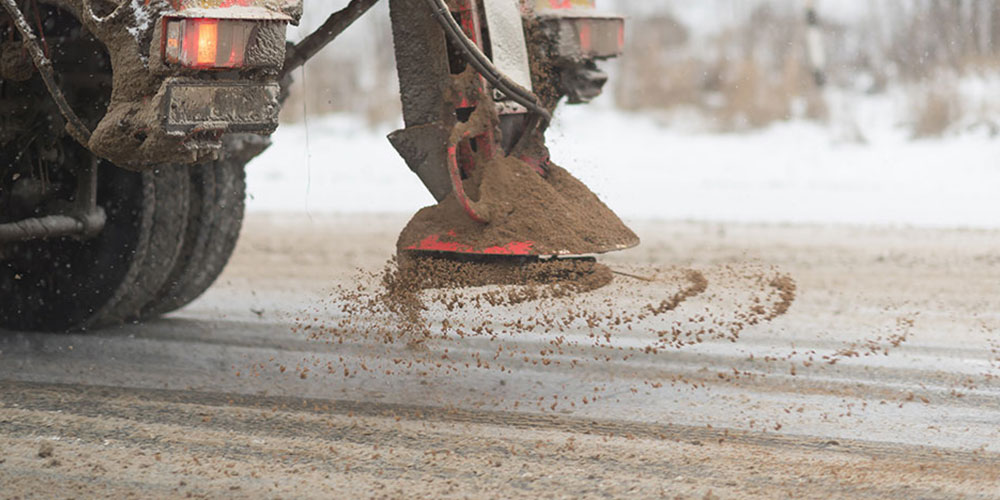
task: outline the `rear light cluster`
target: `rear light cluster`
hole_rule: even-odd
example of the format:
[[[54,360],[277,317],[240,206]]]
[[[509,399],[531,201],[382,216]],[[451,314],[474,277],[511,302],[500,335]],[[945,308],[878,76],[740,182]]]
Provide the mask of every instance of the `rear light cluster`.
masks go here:
[[[239,68],[244,66],[247,47],[251,40],[256,23],[251,21],[201,18],[170,18],[165,20],[163,54],[165,62],[195,69],[230,68]]]

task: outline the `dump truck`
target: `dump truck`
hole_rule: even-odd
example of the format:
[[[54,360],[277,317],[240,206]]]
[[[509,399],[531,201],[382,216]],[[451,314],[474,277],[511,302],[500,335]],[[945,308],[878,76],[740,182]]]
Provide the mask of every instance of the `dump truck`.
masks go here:
[[[244,214],[246,164],[268,147],[295,71],[372,8],[379,0],[352,0],[297,44],[286,41],[286,30],[302,18],[303,0],[1,0],[0,101],[0,329],[44,331],[85,330],[153,318],[185,306],[206,291],[222,271],[235,248]],[[587,103],[599,94],[607,79],[597,62],[620,55],[624,44],[624,19],[597,13],[593,0],[388,0],[399,79],[404,127],[388,137],[410,169],[440,203],[421,212],[401,238],[401,251],[435,256],[540,259],[615,251],[638,244],[638,239],[598,199],[553,163],[543,137],[557,105]],[[518,178],[534,187],[497,192],[489,178]],[[540,231],[532,223],[511,224],[518,217],[542,218],[558,231]],[[586,215],[564,223],[565,213],[578,208]]]

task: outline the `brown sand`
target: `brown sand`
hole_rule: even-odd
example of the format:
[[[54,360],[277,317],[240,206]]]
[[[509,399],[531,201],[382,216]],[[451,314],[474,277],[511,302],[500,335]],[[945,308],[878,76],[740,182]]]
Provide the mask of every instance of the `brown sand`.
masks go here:
[[[480,287],[492,285],[518,285],[532,287],[555,286],[570,292],[580,292],[593,290],[609,284],[613,278],[610,269],[590,259],[563,259],[541,260],[527,259],[481,260],[457,260],[433,256],[413,256],[404,260],[405,264],[399,266],[399,272],[413,276],[419,289],[442,289]]]
[[[629,269],[634,273],[614,271],[591,260],[513,261],[494,262],[464,261],[409,255],[401,261],[391,260],[379,274],[361,276],[352,289],[339,288],[333,295],[332,303],[344,315],[335,326],[312,317],[299,321],[296,330],[306,333],[311,339],[329,343],[357,342],[366,339],[389,345],[423,346],[428,341],[479,336],[497,342],[498,354],[505,352],[504,358],[477,360],[475,368],[507,370],[503,359],[514,361],[524,356],[504,341],[526,335],[557,335],[534,363],[557,364],[565,351],[589,344],[608,352],[601,357],[626,359],[639,353],[652,354],[667,350],[678,350],[712,340],[736,342],[747,328],[774,320],[787,312],[795,297],[795,281],[778,270],[754,266],[722,266],[707,272],[690,269]],[[426,372],[459,373],[470,365],[431,355],[423,360],[416,358],[406,368]],[[647,345],[624,348],[616,346],[616,339],[636,328],[656,333]],[[692,310],[682,307],[689,299],[705,294],[718,310]],[[665,298],[647,303],[631,300],[638,292],[648,298],[650,289],[660,290]],[[351,376],[353,368],[327,366],[329,372]],[[583,331],[587,336],[569,341],[562,335]],[[622,308],[623,300],[642,307]],[[611,288],[599,294],[587,293],[600,288]],[[689,383],[682,379],[670,383]]]
[[[610,283],[613,277],[609,268],[590,260],[556,260],[540,261],[507,260],[495,261],[456,260],[432,256],[407,255],[387,263],[381,278],[381,288],[373,298],[360,301],[361,306],[373,313],[387,312],[396,317],[399,323],[396,329],[410,336],[410,341],[419,341],[431,334],[421,314],[427,308],[422,292],[429,289],[450,290],[496,285],[516,286],[516,289],[496,289],[482,293],[479,298],[493,305],[511,305],[546,298],[556,298],[598,289]],[[455,299],[439,293],[434,300],[446,304],[453,304]],[[347,297],[357,303],[360,296]]]
[[[676,309],[679,305],[688,299],[704,293],[708,287],[708,282],[704,275],[700,272],[695,270],[687,270],[685,274],[691,285],[655,306],[651,305],[647,307],[654,317]]]
[[[479,192],[478,204],[486,210],[490,223],[485,225],[475,222],[464,212],[455,196],[451,195],[438,205],[419,211],[399,237],[397,248],[402,251],[433,235],[440,236],[444,242],[450,233],[458,234],[454,239],[479,250],[494,247],[503,247],[512,242],[534,242],[533,250],[542,255],[576,255],[602,253],[637,246],[640,239],[582,183],[560,167],[551,164],[547,178],[540,176],[532,167],[514,157],[495,159],[483,166],[481,184],[467,187],[467,192]]]

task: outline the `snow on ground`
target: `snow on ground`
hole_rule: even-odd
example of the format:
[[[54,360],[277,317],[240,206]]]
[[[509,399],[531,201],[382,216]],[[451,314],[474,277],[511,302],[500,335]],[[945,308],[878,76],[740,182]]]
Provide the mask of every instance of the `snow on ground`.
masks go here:
[[[792,122],[746,134],[721,134],[681,130],[648,116],[627,114],[599,107],[563,107],[549,135],[553,158],[591,186],[614,210],[627,219],[679,219],[781,223],[829,223],[1000,228],[1000,140],[983,133],[967,133],[942,139],[913,141],[890,123],[879,123],[881,110],[872,108],[868,129],[861,130],[868,143],[844,142],[826,127],[804,122]],[[275,145],[248,167],[249,210],[257,212],[358,213],[411,213],[434,201],[385,140],[390,128],[371,130],[361,120],[347,116],[331,116],[302,125],[285,125],[274,135]]]

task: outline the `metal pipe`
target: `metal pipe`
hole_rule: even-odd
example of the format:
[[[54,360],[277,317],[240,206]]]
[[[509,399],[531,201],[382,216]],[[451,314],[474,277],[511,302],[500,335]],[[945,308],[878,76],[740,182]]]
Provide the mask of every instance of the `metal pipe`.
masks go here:
[[[105,227],[107,216],[103,209],[97,205],[98,173],[98,168],[101,160],[95,156],[91,156],[91,164],[84,170],[78,174],[78,180],[76,192],[76,213],[72,215],[84,225],[80,237],[89,238],[97,235]]]
[[[76,194],[75,206],[73,213],[26,219],[12,223],[0,224],[0,243],[23,241],[69,236],[88,238],[98,234],[105,226],[107,219],[105,211],[96,205],[97,199],[97,174],[99,161],[95,156],[89,166],[79,173]]]
[[[67,215],[52,215],[44,217],[27,219],[12,223],[0,224],[0,242],[7,242],[24,241],[57,237],[81,235],[86,231],[87,225],[83,220]]]
[[[75,202],[77,209],[83,212],[91,211],[97,207],[97,189],[98,185],[97,178],[98,169],[100,161],[96,156],[92,156],[90,165],[78,174],[77,179],[78,181],[77,185]]]

